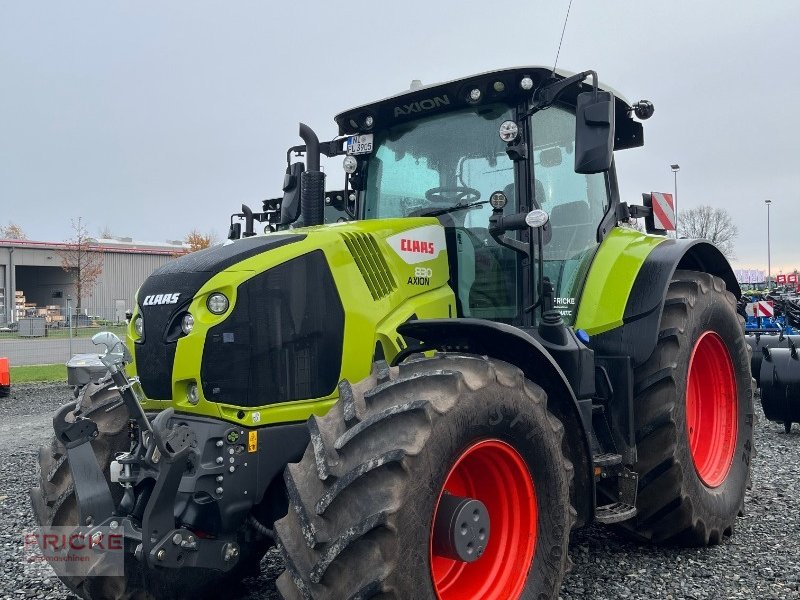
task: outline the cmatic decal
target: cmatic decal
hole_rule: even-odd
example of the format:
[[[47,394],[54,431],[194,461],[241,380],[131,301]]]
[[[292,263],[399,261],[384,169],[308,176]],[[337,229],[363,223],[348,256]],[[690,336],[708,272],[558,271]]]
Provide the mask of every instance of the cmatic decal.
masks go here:
[[[398,255],[402,259],[408,264],[414,264],[431,260],[437,257],[441,251],[445,250],[445,236],[443,227],[439,225],[428,225],[399,233],[387,238],[387,242]]]
[[[168,293],[164,294],[150,295],[146,296],[142,304],[143,306],[166,305],[175,304],[179,301],[180,293]]]

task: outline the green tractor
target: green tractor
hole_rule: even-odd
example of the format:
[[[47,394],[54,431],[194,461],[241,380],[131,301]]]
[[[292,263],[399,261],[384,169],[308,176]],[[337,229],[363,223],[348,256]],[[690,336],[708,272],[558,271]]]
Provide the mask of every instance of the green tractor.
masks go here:
[[[41,484],[30,493],[41,525],[76,527],[90,536],[105,526],[124,537],[124,571],[105,577],[102,559],[90,574],[61,577],[83,598],[192,598],[255,572],[269,546],[278,545],[286,564],[276,586],[285,599],[426,598],[442,600],[498,600],[557,597],[567,565],[571,531],[593,522],[607,523],[638,540],[704,546],[731,535],[749,481],[753,420],[749,357],[736,304],[740,289],[724,256],[708,241],[667,238],[651,205],[628,206],[619,196],[612,151],[643,146],[643,121],[654,112],[651,102],[630,103],[598,82],[594,71],[575,74],[532,67],[500,70],[424,87],[338,114],[339,137],[326,143],[301,124],[302,145],[289,150],[283,197],[265,202],[261,214],[244,207],[227,244],[180,257],[152,273],[139,290],[126,348],[110,334],[100,336],[110,374],[55,414],[53,444],[40,451]],[[319,156],[344,156],[345,188],[327,194]],[[651,235],[619,226],[633,217],[644,217]]]

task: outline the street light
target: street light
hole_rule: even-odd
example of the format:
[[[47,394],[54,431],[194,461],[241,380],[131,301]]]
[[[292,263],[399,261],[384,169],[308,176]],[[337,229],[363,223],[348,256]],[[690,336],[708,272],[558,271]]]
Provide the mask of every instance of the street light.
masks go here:
[[[767,206],[767,239],[768,261],[768,269],[767,286],[768,290],[771,289],[771,261],[770,238],[770,208],[771,200],[768,199],[764,201]]]
[[[677,186],[677,173],[680,169],[680,166],[677,164],[672,164],[671,169],[674,175],[674,197],[675,225],[675,236],[678,240],[678,209]]]

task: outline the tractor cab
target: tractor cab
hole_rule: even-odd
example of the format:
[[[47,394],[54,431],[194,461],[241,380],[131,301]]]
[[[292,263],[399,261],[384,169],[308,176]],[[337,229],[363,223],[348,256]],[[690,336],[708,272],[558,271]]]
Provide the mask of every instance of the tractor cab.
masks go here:
[[[436,215],[448,234],[451,277],[460,316],[484,318],[519,325],[534,324],[538,312],[525,309],[544,302],[542,296],[548,294],[568,325],[574,322],[576,304],[591,260],[603,237],[617,221],[618,192],[611,159],[613,149],[642,146],[642,125],[632,119],[633,109],[620,96],[598,90],[596,75],[590,72],[574,75],[537,66],[496,71],[428,87],[416,87],[388,99],[344,112],[336,117],[342,135],[352,135],[348,148],[349,187],[357,193],[356,214],[363,219]],[[538,209],[547,214],[543,226],[529,229],[524,222],[510,230],[499,226],[501,216],[522,215]],[[583,83],[593,75],[593,84]]]
[[[264,212],[254,218],[267,222],[266,231],[311,224],[305,210],[301,210],[301,180],[307,173],[303,162],[292,162],[292,156],[318,152],[330,157],[344,156],[345,189],[325,194],[323,222],[429,216],[436,217],[445,228],[452,287],[455,291],[458,316],[484,318],[516,325],[535,325],[538,313],[528,308],[548,302],[561,313],[567,325],[574,323],[575,310],[589,266],[599,244],[619,218],[619,202],[611,151],[643,145],[642,126],[632,117],[649,118],[653,106],[645,101],[632,107],[616,93],[600,90],[594,72],[575,74],[536,66],[501,70],[430,86],[412,85],[411,89],[392,97],[343,112],[336,117],[340,137],[321,144],[310,130],[303,134],[306,144],[289,149],[283,197],[264,201]],[[530,229],[523,219],[532,210],[543,211],[544,224]]]

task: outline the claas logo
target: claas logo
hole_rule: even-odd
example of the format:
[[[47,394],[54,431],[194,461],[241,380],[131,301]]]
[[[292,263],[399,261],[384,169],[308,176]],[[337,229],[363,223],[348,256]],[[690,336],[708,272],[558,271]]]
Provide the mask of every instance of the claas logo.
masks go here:
[[[431,254],[435,253],[434,243],[432,242],[416,240],[405,238],[400,240],[400,250],[414,253]]]

